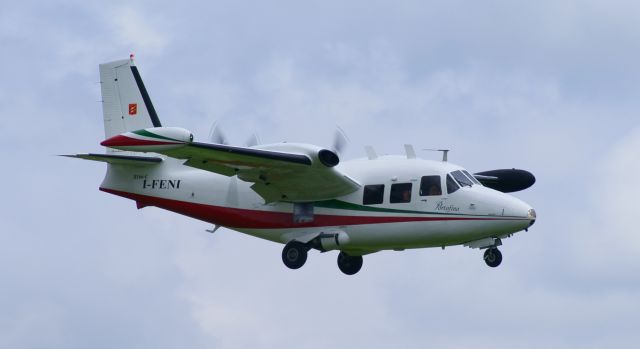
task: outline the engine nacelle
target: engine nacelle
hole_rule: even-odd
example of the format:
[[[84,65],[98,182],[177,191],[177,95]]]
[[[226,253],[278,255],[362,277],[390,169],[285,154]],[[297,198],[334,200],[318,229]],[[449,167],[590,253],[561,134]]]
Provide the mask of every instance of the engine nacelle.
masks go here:
[[[320,166],[331,168],[337,166],[340,161],[338,154],[334,151],[313,145],[298,143],[290,143],[282,142],[284,143],[268,144],[255,146],[256,149],[275,151],[298,154],[307,156],[310,161],[309,165]]]
[[[327,149],[323,149],[318,152],[317,156],[320,162],[327,167],[332,167],[336,166],[339,162],[339,159],[338,155],[334,152],[330,150]]]
[[[150,152],[154,152],[179,148],[193,141],[193,134],[189,131],[185,129],[176,127],[155,127],[123,133],[109,138],[100,143],[101,145],[112,148],[129,151]]]

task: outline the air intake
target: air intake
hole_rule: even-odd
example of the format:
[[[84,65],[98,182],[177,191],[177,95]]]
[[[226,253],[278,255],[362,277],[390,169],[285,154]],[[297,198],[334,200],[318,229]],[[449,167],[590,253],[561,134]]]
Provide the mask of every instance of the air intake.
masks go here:
[[[332,167],[336,166],[339,162],[339,158],[337,154],[332,151],[325,149],[318,151],[318,158],[322,164],[328,167]]]

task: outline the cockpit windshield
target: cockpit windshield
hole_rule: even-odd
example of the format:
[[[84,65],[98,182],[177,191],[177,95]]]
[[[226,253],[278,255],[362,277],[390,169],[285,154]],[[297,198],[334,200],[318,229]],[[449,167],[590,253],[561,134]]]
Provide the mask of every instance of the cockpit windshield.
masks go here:
[[[472,175],[467,171],[466,170],[462,170],[462,171],[474,184],[481,185],[481,183]]]
[[[451,173],[451,174],[458,183],[462,186],[467,186],[471,187],[473,184],[473,182],[459,170]]]
[[[459,186],[451,176],[451,174],[448,174],[446,178],[447,193],[450,194],[454,193],[456,191],[460,188]]]

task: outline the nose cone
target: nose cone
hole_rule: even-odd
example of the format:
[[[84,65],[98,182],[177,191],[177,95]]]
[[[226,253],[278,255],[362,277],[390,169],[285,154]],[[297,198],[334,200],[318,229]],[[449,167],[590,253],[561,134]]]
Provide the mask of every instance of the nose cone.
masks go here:
[[[505,208],[505,215],[516,217],[528,221],[526,228],[527,228],[534,224],[536,220],[536,213],[535,209],[525,202],[508,194],[503,194],[502,202]]]
[[[473,196],[470,196],[471,200],[480,202],[482,207],[486,208],[486,214],[493,216],[502,216],[508,219],[513,224],[512,228],[514,232],[529,228],[536,220],[536,212],[531,205],[511,195],[484,187],[478,186],[473,186]]]
[[[513,216],[524,218],[527,223],[526,229],[532,226],[535,222],[537,217],[535,209],[528,204],[523,201],[513,198],[518,201],[518,204],[513,207],[512,212],[514,213]]]
[[[528,211],[528,217],[530,221],[529,227],[530,226],[532,226],[535,222],[537,217],[535,209],[531,208]]]

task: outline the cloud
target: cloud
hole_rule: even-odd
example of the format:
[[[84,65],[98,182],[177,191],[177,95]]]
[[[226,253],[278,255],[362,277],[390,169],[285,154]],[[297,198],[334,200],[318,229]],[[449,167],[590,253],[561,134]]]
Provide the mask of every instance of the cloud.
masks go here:
[[[433,345],[447,347],[579,346],[583,347],[626,346],[640,339],[632,327],[640,310],[635,222],[635,156],[640,145],[637,117],[638,38],[636,5],[630,3],[546,2],[529,5],[408,2],[393,5],[386,2],[243,4],[231,1],[174,4],[159,2],[108,3],[66,1],[49,4],[9,3],[0,14],[1,65],[0,104],[1,152],[6,165],[1,175],[5,200],[0,213],[0,277],[3,281],[0,322],[0,347],[272,347],[296,344],[307,347],[365,346],[374,347]],[[342,125],[352,142],[343,159],[363,156],[362,145],[373,144],[380,153],[401,152],[404,142],[420,147],[452,147],[451,161],[478,170],[515,166],[532,170],[539,180],[532,189],[515,194],[536,207],[540,218],[533,228],[503,242],[504,264],[497,270],[485,268],[479,251],[459,247],[382,253],[366,256],[362,272],[350,278],[337,271],[335,253],[311,253],[307,266],[294,272],[285,268],[279,259],[282,246],[221,229],[214,236],[204,232],[207,224],[153,208],[137,210],[132,202],[96,191],[105,169],[102,164],[52,157],[57,153],[98,151],[102,132],[97,63],[124,58],[132,51],[138,55],[140,68],[163,123],[190,128],[204,139],[213,120],[220,120],[231,141],[239,145],[255,130],[267,141],[296,140],[329,145],[335,124]]]
[[[318,279],[334,285],[337,271],[328,255],[311,256],[323,266],[306,265],[312,274],[292,274],[298,283],[318,287],[305,287],[304,296],[285,292],[280,285],[289,285],[288,277],[280,274],[277,248],[249,245],[246,239],[218,241],[226,246],[245,246],[246,250],[206,252],[189,248],[180,259],[183,270],[191,275],[185,286],[185,296],[191,304],[195,317],[205,332],[222,340],[221,346],[280,346],[287,340],[272,333],[293,332],[290,336],[305,341],[307,325],[332,324],[335,328],[332,343],[366,342],[373,346],[384,346],[402,336],[410,345],[420,341],[434,341],[444,346],[466,346],[485,341],[488,347],[510,347],[526,338],[527,345],[533,347],[549,342],[596,347],[611,340],[623,343],[631,339],[627,327],[620,325],[592,336],[589,344],[577,338],[585,331],[592,332],[601,326],[600,316],[610,320],[612,324],[624,324],[637,307],[635,282],[626,282],[597,287],[597,283],[611,280],[602,275],[612,264],[597,259],[589,263],[583,262],[599,254],[599,250],[581,250],[585,245],[596,244],[601,240],[591,229],[586,232],[565,219],[594,217],[595,209],[566,203],[589,199],[585,187],[591,180],[588,175],[576,177],[577,170],[608,148],[606,138],[594,140],[592,131],[598,127],[604,106],[597,102],[576,101],[557,78],[524,72],[486,70],[481,67],[438,70],[419,79],[407,77],[411,67],[401,64],[391,68],[384,62],[378,62],[370,51],[353,49],[347,54],[340,52],[336,65],[352,66],[359,62],[361,71],[346,78],[305,69],[305,57],[294,55],[274,55],[246,86],[256,109],[279,128],[272,133],[281,137],[291,134],[321,143],[323,128],[328,133],[334,122],[347,122],[347,131],[357,129],[351,138],[362,144],[372,138],[388,152],[400,147],[399,141],[421,139],[426,133],[433,139],[455,143],[464,149],[454,154],[461,163],[503,166],[510,161],[532,167],[540,180],[531,192],[517,195],[533,195],[542,218],[533,229],[505,242],[504,249],[513,268],[500,276],[487,274],[476,251],[455,249],[441,258],[459,263],[455,268],[434,262],[433,250],[412,253],[411,264],[404,259],[409,252],[366,257],[364,275],[341,292],[326,294]],[[223,264],[225,260],[237,260],[235,272],[212,271],[210,266]],[[306,310],[305,324],[300,327],[287,321],[301,307]],[[251,262],[236,259],[242,254],[251,254],[251,260],[260,260],[268,278],[256,271]],[[485,322],[481,329],[462,335],[451,332],[447,325],[471,329]],[[256,336],[230,341],[247,328]],[[341,297],[368,296],[346,306]],[[481,291],[465,292],[470,284],[485,285]],[[375,335],[357,334],[363,328],[375,328]],[[335,306],[338,315],[349,309],[343,319],[325,309]],[[386,137],[391,130],[401,133],[404,138]],[[590,266],[599,262],[602,274],[594,273]],[[483,146],[482,151],[468,153],[463,150]],[[508,328],[512,334],[497,333],[497,328]],[[195,255],[210,261],[189,261]],[[224,320],[232,310],[237,311],[228,322]],[[397,269],[375,263],[380,259]],[[234,95],[235,104],[242,104],[240,95]],[[633,270],[633,266],[620,270],[621,275]],[[436,329],[419,335],[429,325]],[[600,127],[601,132],[610,135],[612,130]],[[529,275],[516,275],[517,267]],[[321,339],[307,345],[324,345]],[[566,188],[571,194],[559,192],[557,188]],[[556,333],[562,327],[567,337]],[[583,316],[581,321],[576,321],[575,314]],[[389,285],[404,285],[403,290]],[[537,338],[529,336],[533,328]],[[553,321],[543,320],[552,314]],[[376,73],[376,79],[365,77]],[[407,272],[396,275],[396,269]],[[381,322],[387,328],[376,328]],[[434,300],[443,299],[445,306]],[[323,301],[307,303],[307,299]],[[405,61],[401,57],[391,62]]]
[[[599,165],[592,181],[599,185],[594,185],[592,195],[594,207],[603,216],[601,221],[609,227],[607,236],[612,240],[620,240],[625,241],[624,246],[634,254],[640,253],[640,238],[635,232],[636,201],[640,194],[640,188],[634,184],[635,173],[640,173],[640,164],[637,160],[638,151],[640,147],[640,128],[637,127],[629,130],[625,136],[612,145],[603,159],[599,159]]]
[[[170,35],[165,31],[170,27],[170,22],[161,17],[156,14],[145,12],[144,16],[139,9],[129,5],[123,5],[110,10],[110,18],[106,19],[111,24],[111,29],[116,35],[115,39],[126,46],[142,51],[148,54],[157,54],[163,51],[170,40]]]
[[[577,246],[582,249],[578,255],[582,263],[589,268],[591,274],[606,279],[616,279],[616,284],[637,283],[632,280],[625,281],[630,273],[634,274],[640,271],[640,267],[635,261],[640,250],[640,239],[637,234],[635,217],[637,209],[636,201],[640,194],[640,190],[634,183],[634,175],[640,168],[637,159],[637,153],[640,148],[640,128],[629,129],[625,136],[612,144],[604,156],[594,159],[594,167],[589,176],[589,184],[585,189],[588,193],[588,203],[587,212],[577,218],[582,221],[577,225],[576,233],[572,235],[576,240]]]

